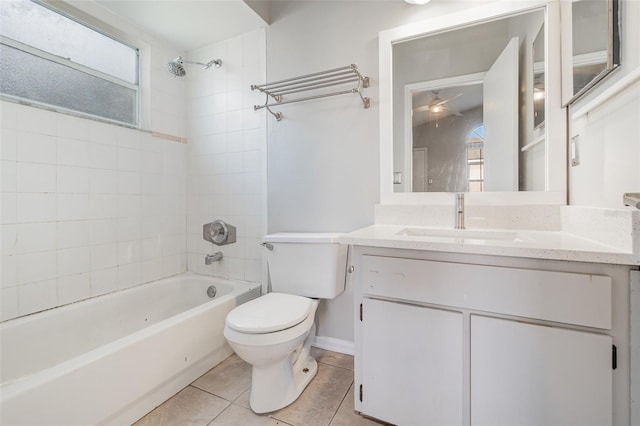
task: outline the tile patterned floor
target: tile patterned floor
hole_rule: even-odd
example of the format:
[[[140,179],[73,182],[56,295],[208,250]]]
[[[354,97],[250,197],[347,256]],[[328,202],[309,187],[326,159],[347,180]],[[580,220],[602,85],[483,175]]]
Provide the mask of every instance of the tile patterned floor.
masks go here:
[[[234,354],[202,376],[134,424],[134,426],[167,426],[171,425],[190,426],[217,426],[283,425],[298,426],[375,426],[380,424],[370,419],[364,418],[353,410],[353,356],[312,348],[312,354],[318,362],[318,371],[317,375],[300,397],[291,405],[275,412],[263,415],[257,415],[250,410],[248,405],[251,376],[251,367]]]

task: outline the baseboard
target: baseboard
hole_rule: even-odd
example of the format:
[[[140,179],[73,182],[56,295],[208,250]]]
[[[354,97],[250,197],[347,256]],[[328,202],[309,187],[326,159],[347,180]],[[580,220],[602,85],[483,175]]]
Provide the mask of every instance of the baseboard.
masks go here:
[[[328,350],[345,354],[350,355],[354,355],[354,343],[350,341],[343,340],[330,337],[320,336],[316,336],[313,342],[312,341],[312,346],[322,349]]]

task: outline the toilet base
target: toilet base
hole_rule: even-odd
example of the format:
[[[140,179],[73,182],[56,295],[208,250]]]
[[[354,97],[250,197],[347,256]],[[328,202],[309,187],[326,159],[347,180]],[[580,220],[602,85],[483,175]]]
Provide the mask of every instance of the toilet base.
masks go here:
[[[289,405],[296,400],[315,376],[318,369],[316,360],[310,355],[311,341],[315,335],[315,325],[301,346],[288,357],[279,362],[265,366],[253,366],[251,391],[249,403],[252,411],[259,414],[276,411]]]

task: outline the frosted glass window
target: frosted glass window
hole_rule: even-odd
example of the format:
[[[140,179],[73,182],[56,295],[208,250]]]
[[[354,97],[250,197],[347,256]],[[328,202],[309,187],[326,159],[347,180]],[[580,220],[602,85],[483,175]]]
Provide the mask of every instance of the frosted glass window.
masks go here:
[[[31,101],[34,106],[39,104],[133,125],[138,125],[138,50],[42,5],[28,0],[1,0],[0,10],[0,91],[4,97]]]
[[[2,0],[2,6],[0,10],[0,31],[3,36],[96,70],[134,84],[138,82],[138,73],[137,68],[138,54],[137,50],[80,23],[38,4],[28,0]]]
[[[44,104],[84,113],[132,125],[136,125],[137,109],[137,91],[114,83],[70,67],[0,44],[0,89],[3,94],[31,100]]]

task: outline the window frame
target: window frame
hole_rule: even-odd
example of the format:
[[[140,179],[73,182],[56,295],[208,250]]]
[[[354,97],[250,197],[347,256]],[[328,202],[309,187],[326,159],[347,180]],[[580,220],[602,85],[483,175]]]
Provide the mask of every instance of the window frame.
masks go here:
[[[141,48],[128,43],[104,30],[93,25],[69,12],[55,7],[45,2],[36,0],[29,0],[32,2],[51,11],[75,22],[132,49],[136,56],[136,67],[135,72],[137,85],[81,64],[10,38],[0,34],[0,43],[7,46],[58,64],[74,69],[78,71],[123,87],[135,91],[135,103],[136,101],[134,123],[130,123],[112,119],[105,117],[44,102],[0,92],[0,99],[81,117],[137,129],[141,129],[141,104],[142,100],[141,91]]]

